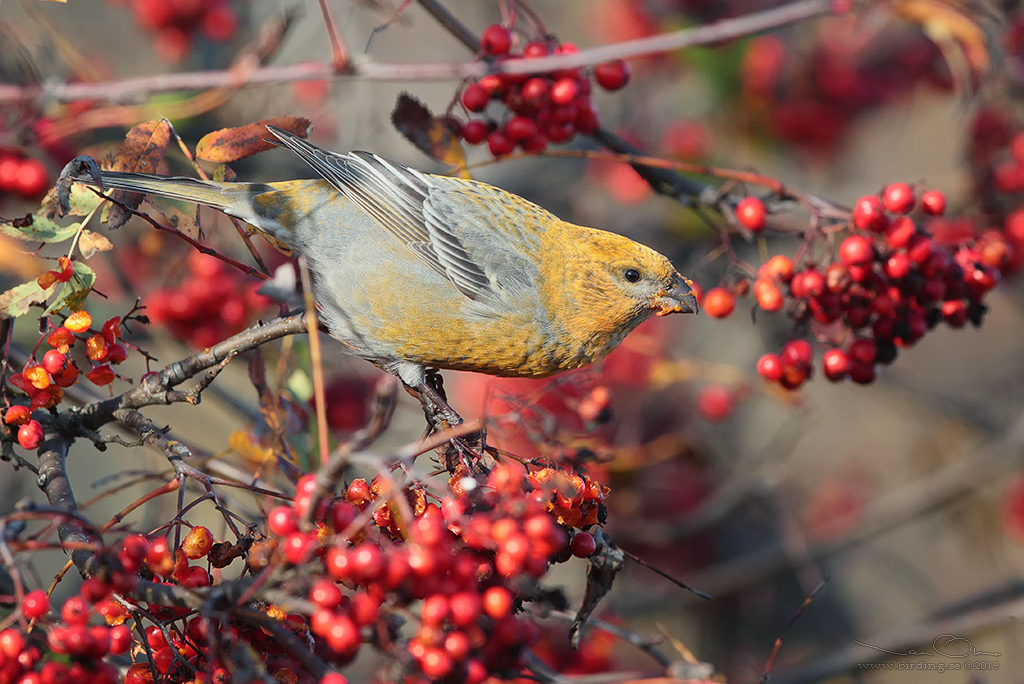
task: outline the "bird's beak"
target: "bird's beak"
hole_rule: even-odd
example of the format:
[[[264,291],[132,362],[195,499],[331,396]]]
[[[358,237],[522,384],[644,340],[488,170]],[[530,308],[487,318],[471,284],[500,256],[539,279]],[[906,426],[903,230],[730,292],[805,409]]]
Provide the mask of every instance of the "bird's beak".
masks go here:
[[[692,281],[677,273],[673,275],[669,287],[658,293],[651,308],[656,309],[655,315],[662,316],[674,313],[698,313],[699,308]]]

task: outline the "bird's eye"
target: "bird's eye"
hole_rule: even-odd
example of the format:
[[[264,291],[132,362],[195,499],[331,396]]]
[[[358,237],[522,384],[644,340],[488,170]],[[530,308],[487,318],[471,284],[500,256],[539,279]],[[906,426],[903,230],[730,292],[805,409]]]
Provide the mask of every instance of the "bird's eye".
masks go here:
[[[641,274],[638,270],[633,268],[630,268],[624,271],[624,278],[629,282],[633,283],[638,282],[641,278]]]

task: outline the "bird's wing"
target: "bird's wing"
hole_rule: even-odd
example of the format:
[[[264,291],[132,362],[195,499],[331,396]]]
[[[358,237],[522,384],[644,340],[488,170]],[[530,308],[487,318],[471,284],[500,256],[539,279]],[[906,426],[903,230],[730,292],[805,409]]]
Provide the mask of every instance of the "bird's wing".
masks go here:
[[[490,281],[479,264],[470,256],[462,242],[448,227],[441,212],[436,211],[431,201],[433,185],[429,176],[369,153],[355,152],[345,155],[330,152],[276,127],[267,126],[282,144],[292,150],[393,236],[404,244],[435,271],[452,282],[464,295],[475,301],[490,299],[494,295]]]

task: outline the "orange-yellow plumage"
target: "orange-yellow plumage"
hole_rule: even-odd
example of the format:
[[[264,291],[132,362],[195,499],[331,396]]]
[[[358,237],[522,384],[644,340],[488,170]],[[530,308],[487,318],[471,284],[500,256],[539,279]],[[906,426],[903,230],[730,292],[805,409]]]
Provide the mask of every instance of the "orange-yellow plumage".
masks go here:
[[[649,316],[698,310],[690,284],[659,252],[616,234],[566,223],[529,201],[483,183],[422,173],[366,153],[334,154],[276,128],[270,131],[320,173],[320,179],[267,183],[223,183],[140,174],[104,172],[103,186],[194,201],[243,219],[280,247],[306,255],[313,273],[316,301],[329,331],[356,353],[398,376],[409,386],[424,387],[426,368],[459,369],[504,376],[542,377],[592,363],[610,352],[628,333]]]

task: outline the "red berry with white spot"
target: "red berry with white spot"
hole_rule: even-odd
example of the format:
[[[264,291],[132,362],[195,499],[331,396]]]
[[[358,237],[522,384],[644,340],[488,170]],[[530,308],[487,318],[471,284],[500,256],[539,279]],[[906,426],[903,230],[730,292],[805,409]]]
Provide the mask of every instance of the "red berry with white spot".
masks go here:
[[[858,229],[876,232],[883,230],[886,226],[886,219],[882,203],[878,196],[874,195],[870,195],[858,198],[853,210],[853,223]]]
[[[739,202],[736,209],[736,216],[740,224],[755,233],[763,230],[766,222],[766,211],[762,200],[756,197],[746,197]]]
[[[823,354],[823,368],[825,376],[831,381],[836,382],[844,379],[848,374],[850,367],[850,361],[848,355],[843,350],[837,349],[830,349]]]
[[[874,257],[874,249],[872,241],[864,235],[853,235],[846,238],[840,246],[839,251],[839,255],[842,262],[848,266],[865,265],[871,262]]]
[[[913,189],[906,183],[895,183],[888,186],[883,193],[883,203],[886,209],[893,213],[904,214],[909,213],[913,208],[916,202]]]
[[[940,191],[936,190],[932,190],[924,193],[921,198],[921,204],[923,211],[927,214],[936,216],[944,214],[946,209],[946,196]]]

